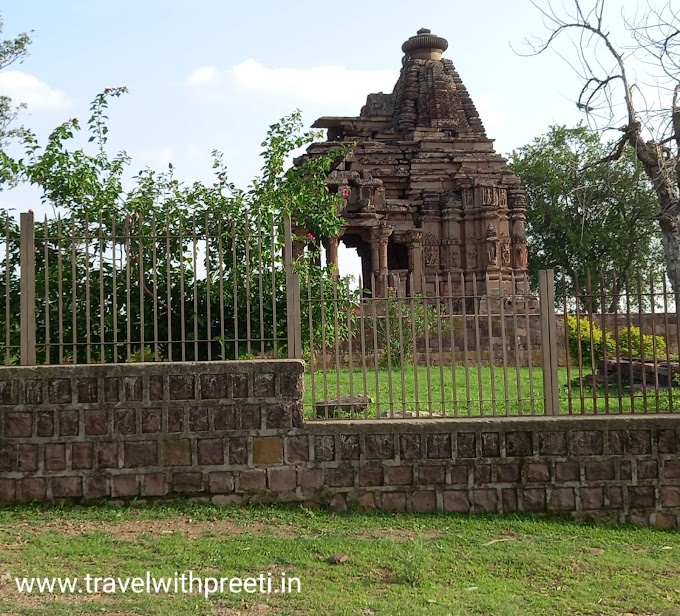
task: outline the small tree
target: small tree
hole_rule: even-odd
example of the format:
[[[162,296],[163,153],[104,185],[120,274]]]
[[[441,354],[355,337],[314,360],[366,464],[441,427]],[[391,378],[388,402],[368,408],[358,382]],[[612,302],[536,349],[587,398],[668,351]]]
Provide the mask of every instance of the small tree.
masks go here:
[[[341,197],[327,190],[325,179],[336,152],[287,170],[284,165],[292,151],[319,138],[316,132],[303,132],[299,111],[272,125],[262,145],[263,172],[243,191],[229,181],[221,153],[213,152],[214,182],[184,184],[175,178],[172,165],[162,173],[147,168],[133,177],[129,190],[124,187],[123,176],[132,162],[125,152],[108,155],[106,112],[110,100],[125,93],[125,88],[107,88],[94,99],[87,125],[89,147],[71,146],[82,125],[74,118],[54,129],[43,147],[29,130],[22,137],[24,155],[16,158],[0,151],[0,175],[16,177],[40,188],[43,200],[58,209],[60,215],[36,226],[36,248],[38,345],[46,343],[46,332],[62,331],[65,345],[72,345],[75,361],[119,361],[147,355],[145,348],[153,343],[152,353],[170,359],[234,358],[242,354],[272,350],[274,338],[285,339],[286,323],[285,275],[280,260],[283,248],[283,217],[289,213],[317,235],[336,235],[341,223],[337,212]],[[13,254],[4,271],[15,284],[17,255]],[[257,344],[239,343],[246,325]],[[94,357],[88,357],[75,343],[88,340]],[[54,349],[49,361],[63,361],[62,349]],[[313,277],[327,278],[325,270],[307,269]],[[136,342],[116,347],[109,343],[114,339]],[[212,238],[200,252],[196,244],[206,237]],[[157,341],[179,339],[160,349]],[[9,319],[18,320],[15,309]]]

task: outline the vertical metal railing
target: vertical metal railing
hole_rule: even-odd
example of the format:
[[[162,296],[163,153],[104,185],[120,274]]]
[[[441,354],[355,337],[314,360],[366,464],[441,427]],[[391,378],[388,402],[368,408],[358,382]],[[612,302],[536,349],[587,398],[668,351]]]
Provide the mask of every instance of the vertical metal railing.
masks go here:
[[[302,359],[301,327],[302,323],[300,308],[300,286],[298,273],[294,271],[292,247],[293,241],[291,217],[286,213],[283,218],[284,232],[284,263],[286,294],[286,304],[288,357],[292,359]]]
[[[133,361],[237,359],[247,357],[275,357],[288,345],[291,356],[301,357],[300,329],[277,322],[287,314],[292,324],[299,322],[299,290],[290,255],[290,221],[281,217],[240,216],[224,224],[224,219],[202,213],[168,216],[162,219],[133,215],[107,220],[100,217],[94,220],[59,217],[36,224],[32,211],[19,216],[19,226],[7,216],[0,263],[4,285],[5,364],[103,363]],[[285,291],[292,308],[287,311]]]
[[[525,274],[419,273],[377,271],[358,285],[319,265],[319,240],[305,253],[305,240],[294,236],[291,218],[285,214],[266,220],[259,215],[214,218],[204,213],[147,220],[140,216],[93,220],[66,218],[36,222],[31,211],[15,220],[7,216],[0,246],[4,363],[39,364],[278,357],[280,352],[306,361],[305,411],[308,418],[395,418],[675,412],[680,393],[680,325],[675,296],[664,278],[633,272],[615,283],[603,273],[553,274],[552,270],[540,271],[534,293]]]
[[[308,357],[305,408],[308,418],[327,419],[364,417],[381,418],[484,416],[505,416],[535,413],[547,407],[559,409],[553,393],[558,387],[548,388],[551,402],[545,403],[533,351],[539,345],[540,318],[536,300],[525,281],[512,276],[501,281],[462,275],[423,275],[419,287],[422,291],[414,294],[414,276],[383,272],[350,294],[351,280],[334,279],[326,286],[307,277],[302,300],[306,326],[310,333],[304,355]],[[553,337],[556,330],[553,310]],[[340,284],[345,292],[337,292]]]
[[[619,280],[608,279],[604,273],[579,275],[565,273],[561,275],[563,310],[557,321],[564,330],[566,384],[564,405],[569,413],[592,414],[662,413],[676,411],[680,378],[680,338],[676,324],[678,317],[674,295],[663,278],[631,271]]]
[[[558,344],[556,326],[554,270],[541,270],[538,277],[540,317],[541,321],[541,345],[542,349],[544,408],[547,415],[559,415],[559,390],[557,360],[557,348]]]
[[[36,296],[35,273],[35,225],[33,211],[20,214],[20,321],[19,325],[20,331],[20,365],[35,365],[36,361]]]

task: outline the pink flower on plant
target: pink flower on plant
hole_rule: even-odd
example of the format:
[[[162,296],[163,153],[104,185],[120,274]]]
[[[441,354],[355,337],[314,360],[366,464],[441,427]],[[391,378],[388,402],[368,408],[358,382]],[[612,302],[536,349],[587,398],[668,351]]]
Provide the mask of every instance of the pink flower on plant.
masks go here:
[[[349,187],[345,186],[340,186],[342,187],[339,187],[338,191],[340,194],[344,199],[348,199],[349,198],[351,194],[351,190]]]
[[[315,236],[310,232],[311,233],[307,233],[307,238],[309,241],[313,241],[315,238]]]
[[[104,88],[104,93],[110,93],[112,89],[108,87],[106,88]]]

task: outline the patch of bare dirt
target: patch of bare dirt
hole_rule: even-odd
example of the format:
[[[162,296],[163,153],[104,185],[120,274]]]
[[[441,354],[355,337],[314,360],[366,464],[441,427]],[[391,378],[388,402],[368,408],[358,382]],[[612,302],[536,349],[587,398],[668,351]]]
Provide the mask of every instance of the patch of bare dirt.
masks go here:
[[[99,611],[106,605],[114,602],[115,597],[104,593],[90,594],[70,594],[66,593],[62,594],[18,593],[14,580],[13,578],[10,583],[4,582],[0,584],[0,596],[7,600],[11,601],[16,612],[3,612],[0,616],[5,616],[5,614],[24,614],[26,609],[43,609],[56,602],[61,604],[74,605],[92,605],[93,611]],[[115,616],[114,613],[106,612],[111,616]]]
[[[404,542],[419,538],[427,540],[445,537],[448,535],[437,530],[421,530],[398,528],[376,528],[366,532],[351,534],[352,538],[361,539],[375,539],[373,538],[386,539],[395,542]]]
[[[199,539],[209,534],[218,536],[240,534],[248,532],[270,532],[280,538],[295,538],[299,535],[275,525],[258,522],[244,524],[225,519],[216,521],[196,520],[186,517],[157,520],[126,520],[118,522],[86,521],[75,522],[69,519],[44,521],[37,526],[34,522],[18,523],[12,526],[17,535],[28,534],[43,534],[54,533],[67,537],[77,536],[96,532],[110,534],[114,539],[131,541],[146,533],[156,536],[179,534],[190,539]]]
[[[316,530],[300,528],[296,533],[292,527],[286,528],[280,525],[263,522],[239,522],[229,519],[211,520],[195,520],[189,517],[183,516],[157,520],[134,519],[117,522],[107,521],[75,521],[67,519],[46,520],[38,524],[34,522],[17,522],[5,531],[14,535],[10,545],[0,541],[3,550],[19,550],[23,535],[30,535],[55,533],[65,537],[70,537],[97,532],[109,534],[114,540],[133,541],[143,535],[163,536],[177,534],[190,539],[200,539],[207,535],[218,537],[231,536],[246,533],[270,533],[277,538],[292,539],[305,537],[312,538],[320,536]],[[384,539],[396,542],[405,542],[418,538],[428,540],[448,536],[438,530],[422,530],[398,528],[375,528],[370,530],[361,530],[347,536],[357,539]]]
[[[250,605],[245,602],[244,603],[243,607],[239,609],[222,605],[214,605],[212,608],[212,614],[215,616],[259,616],[272,613],[272,607],[266,603],[262,603]]]

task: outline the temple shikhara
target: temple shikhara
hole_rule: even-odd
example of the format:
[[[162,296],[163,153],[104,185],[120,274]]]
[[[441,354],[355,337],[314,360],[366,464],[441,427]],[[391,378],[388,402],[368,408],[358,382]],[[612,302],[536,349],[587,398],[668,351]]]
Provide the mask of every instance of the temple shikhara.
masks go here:
[[[327,129],[327,141],[310,145],[307,155],[312,157],[336,148],[340,144],[351,145],[352,153],[340,161],[328,175],[329,188],[348,197],[342,215],[345,222],[339,237],[323,239],[328,261],[337,265],[338,241],[355,248],[362,262],[364,286],[369,287],[372,273],[381,294],[385,284],[400,284],[407,294],[462,295],[462,279],[469,294],[475,284],[478,295],[490,297],[513,292],[512,285],[524,280],[527,267],[527,251],[525,229],[525,196],[519,180],[506,164],[506,160],[496,153],[472,101],[451,60],[443,57],[449,43],[425,28],[404,42],[401,73],[392,93],[370,93],[358,117],[321,117],[312,126]]]

